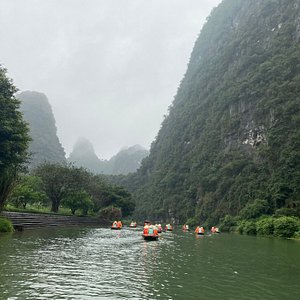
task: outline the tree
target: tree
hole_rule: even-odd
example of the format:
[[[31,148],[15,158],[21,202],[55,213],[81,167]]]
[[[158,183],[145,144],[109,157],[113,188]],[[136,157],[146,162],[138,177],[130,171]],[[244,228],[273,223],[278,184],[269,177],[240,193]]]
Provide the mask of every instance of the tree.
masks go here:
[[[39,166],[35,171],[35,175],[39,176],[43,183],[44,189],[47,195],[51,202],[51,212],[58,212],[59,207],[61,201],[65,195],[67,188],[68,180],[67,182],[68,169],[67,165],[54,164],[48,163]]]
[[[13,204],[17,208],[21,206],[25,209],[28,204],[44,204],[48,199],[46,194],[43,190],[41,178],[36,176],[28,175],[22,175],[18,180],[9,197],[8,201]]]
[[[0,66],[0,211],[1,211],[17,177],[18,172],[22,169],[23,165],[27,158],[27,151],[30,139],[28,134],[29,130],[27,125],[23,119],[21,112],[19,110],[20,103],[14,96],[17,90],[10,79],[6,75],[6,69]]]
[[[62,203],[64,206],[70,208],[73,215],[75,214],[76,210],[81,209],[82,209],[82,211],[83,215],[87,215],[88,209],[92,208],[93,204],[93,203],[90,196],[86,191],[82,190],[80,191],[72,191],[68,192],[64,198],[63,197]]]

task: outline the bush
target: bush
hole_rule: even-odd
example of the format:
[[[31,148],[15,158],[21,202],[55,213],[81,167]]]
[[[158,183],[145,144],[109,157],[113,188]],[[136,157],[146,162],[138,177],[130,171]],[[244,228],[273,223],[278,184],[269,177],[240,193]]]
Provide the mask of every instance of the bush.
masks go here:
[[[226,215],[221,221],[220,225],[219,227],[222,232],[230,232],[232,228],[233,227],[237,225],[236,219],[232,216],[230,215]]]
[[[198,222],[197,218],[189,218],[186,222],[187,225],[189,225],[189,227],[195,227],[199,225],[199,220]]]
[[[237,229],[240,234],[256,235],[256,225],[254,221],[242,221],[239,225]]]
[[[269,205],[267,201],[265,200],[256,199],[254,202],[255,203],[248,204],[241,210],[240,214],[241,218],[246,220],[253,219],[260,217],[261,215],[268,214],[269,212]]]
[[[256,222],[256,226],[257,234],[262,235],[273,235],[274,231],[274,219],[271,217],[266,217],[268,218],[264,218]]]
[[[292,208],[280,208],[275,211],[275,216],[279,217],[284,216],[297,216],[298,214],[297,210]]]
[[[14,228],[13,230],[13,226],[11,222],[12,221],[8,221],[10,220],[4,218],[0,218],[0,232],[13,232]]]
[[[282,216],[284,217],[280,217],[274,221],[274,235],[276,236],[289,238],[294,236],[295,234],[299,229],[299,219],[292,217]]]

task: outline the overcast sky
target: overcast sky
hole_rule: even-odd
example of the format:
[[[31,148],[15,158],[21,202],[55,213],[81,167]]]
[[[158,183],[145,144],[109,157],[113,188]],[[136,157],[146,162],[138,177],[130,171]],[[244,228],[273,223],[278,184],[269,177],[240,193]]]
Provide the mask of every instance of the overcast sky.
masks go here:
[[[52,105],[60,140],[68,154],[79,137],[85,137],[93,143],[97,155],[101,158],[109,158],[123,147],[138,144],[148,148],[157,134],[164,115],[172,102],[179,84],[185,72],[192,49],[200,30],[213,7],[217,6],[222,0],[0,0],[0,64],[7,68],[10,76],[20,91],[31,90],[45,93]]]

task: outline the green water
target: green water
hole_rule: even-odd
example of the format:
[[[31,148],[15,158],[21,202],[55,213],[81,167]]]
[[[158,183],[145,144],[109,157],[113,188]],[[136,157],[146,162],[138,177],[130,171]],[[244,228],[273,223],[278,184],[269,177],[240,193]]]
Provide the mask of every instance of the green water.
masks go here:
[[[169,233],[163,233],[160,241],[144,242],[141,236],[141,229],[124,229],[120,232],[104,228],[70,228],[68,229],[30,231],[0,236],[0,299],[184,299],[201,299],[210,300],[277,299],[287,300],[300,299],[300,241],[253,237],[230,234],[209,235],[197,237],[192,233],[184,233],[179,230]]]

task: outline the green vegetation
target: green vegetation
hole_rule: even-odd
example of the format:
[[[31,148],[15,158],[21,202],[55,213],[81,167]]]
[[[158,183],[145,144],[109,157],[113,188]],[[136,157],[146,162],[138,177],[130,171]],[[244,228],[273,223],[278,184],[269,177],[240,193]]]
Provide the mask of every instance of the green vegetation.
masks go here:
[[[14,229],[13,228],[12,224],[8,219],[2,218],[0,216],[0,233],[9,232],[13,232]]]
[[[40,177],[29,175],[21,175],[18,179],[15,186],[8,199],[8,202],[14,205],[15,208],[20,208],[21,206],[24,210],[28,204],[37,204],[42,205],[47,203],[47,196],[43,189],[42,185],[42,181]]]
[[[269,236],[275,236],[287,238],[291,238],[297,236],[300,229],[300,219],[296,217],[280,216],[282,217],[270,216],[262,216],[259,218],[247,220],[237,219],[227,215],[222,221],[220,225],[220,230],[225,231],[223,232],[236,231],[242,234],[256,235]]]
[[[71,191],[63,198],[62,205],[66,207],[70,208],[73,215],[75,214],[76,210],[81,209],[84,215],[86,215],[89,209],[93,207],[93,203],[91,197],[86,191],[82,190],[83,191]]]
[[[281,237],[285,237],[289,238],[294,236],[297,231],[299,231],[300,227],[299,226],[299,219],[298,219],[291,217],[279,217],[278,219],[274,220],[274,235],[277,236]]]
[[[227,214],[249,222],[239,226],[243,232],[253,233],[257,231],[252,220],[262,215],[287,214],[300,217],[300,90],[299,21],[300,7],[296,1],[274,1],[224,0],[211,14],[200,35],[193,50],[187,72],[181,83],[175,98],[156,138],[152,144],[149,156],[143,160],[142,165],[136,174],[112,179],[121,183],[132,192],[136,203],[135,218],[149,218],[153,220],[169,221],[173,220],[180,223],[202,224],[209,227],[219,223]]]
[[[100,215],[109,220],[112,208],[118,212],[119,219],[130,216],[134,210],[135,206],[130,193],[121,187],[107,182],[102,176],[92,174],[85,169],[76,167],[72,165],[44,163],[33,170],[30,175],[22,175],[17,182],[9,198],[7,210],[49,213],[47,212],[69,214],[70,210],[72,214],[89,215]],[[107,216],[104,215],[107,211]]]
[[[22,117],[19,107],[20,103],[15,97],[16,90],[11,80],[7,78],[5,69],[0,66],[0,211],[2,210],[8,196],[11,191],[18,174],[18,172],[22,170],[23,165],[27,158],[27,150],[29,141],[28,128]]]

